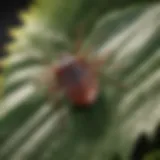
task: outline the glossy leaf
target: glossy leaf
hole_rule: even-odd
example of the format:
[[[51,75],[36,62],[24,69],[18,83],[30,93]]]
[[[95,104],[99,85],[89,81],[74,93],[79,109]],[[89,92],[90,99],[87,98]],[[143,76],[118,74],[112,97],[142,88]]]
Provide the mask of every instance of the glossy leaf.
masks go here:
[[[5,82],[4,84],[5,92],[0,104],[0,159],[7,160],[48,160],[52,159],[61,160],[97,160],[122,159],[126,160],[130,159],[135,143],[140,134],[145,132],[151,136],[159,120],[160,76],[160,25],[159,21],[160,17],[160,4],[155,4],[146,6],[135,6],[122,10],[118,10],[104,16],[100,19],[96,19],[96,23],[92,28],[91,34],[86,36],[84,43],[84,47],[93,46],[93,52],[89,55],[97,57],[101,56],[100,52],[106,49],[106,53],[111,52],[113,56],[110,60],[103,68],[104,76],[100,77],[100,81],[101,91],[96,103],[93,105],[91,110],[77,110],[64,99],[64,108],[60,109],[56,112],[52,112],[53,104],[49,104],[47,101],[46,93],[37,91],[31,80],[35,76],[44,76],[40,74],[44,67],[42,62],[46,60],[50,63],[58,58],[59,52],[63,49],[72,49],[72,43],[66,33],[57,31],[49,20],[46,24],[44,20],[37,11],[29,13],[28,19],[25,17],[24,26],[14,32],[19,32],[19,36],[15,37],[15,41],[10,47],[11,55],[6,59],[7,67],[5,71]],[[108,76],[118,80],[128,86],[128,90],[122,90],[118,89],[109,81]]]

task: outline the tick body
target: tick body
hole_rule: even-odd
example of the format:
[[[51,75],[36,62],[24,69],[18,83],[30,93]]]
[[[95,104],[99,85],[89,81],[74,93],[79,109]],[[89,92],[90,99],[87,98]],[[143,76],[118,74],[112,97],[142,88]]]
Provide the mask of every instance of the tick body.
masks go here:
[[[87,56],[92,52],[88,49],[84,51],[82,56],[80,51],[82,44],[82,39],[78,39],[76,42],[75,47],[74,54],[67,53],[62,55],[54,66],[51,65],[43,74],[44,74],[42,82],[45,82],[44,86],[45,85],[47,84],[47,88],[49,89],[48,93],[48,97],[51,102],[54,98],[55,106],[59,106],[59,102],[61,101],[62,97],[57,96],[59,92],[63,91],[63,95],[67,97],[71,102],[77,106],[91,106],[96,100],[100,91],[99,86],[99,74],[103,74],[107,81],[108,80],[112,83],[120,88],[125,88],[124,85],[119,84],[119,83],[111,78],[106,76],[105,74],[101,72],[101,65],[102,67],[108,58],[109,58],[110,54],[106,54],[106,50],[99,54],[104,54],[105,56],[96,59],[88,60]]]
[[[94,103],[97,98],[97,97],[99,90],[98,85],[98,81],[96,76],[90,64],[85,61],[85,59],[79,58],[69,55],[65,56],[58,62],[60,62],[55,71],[55,74],[57,78],[58,85],[63,89],[65,94],[69,100],[73,103],[78,105],[82,105],[89,106],[89,105]]]

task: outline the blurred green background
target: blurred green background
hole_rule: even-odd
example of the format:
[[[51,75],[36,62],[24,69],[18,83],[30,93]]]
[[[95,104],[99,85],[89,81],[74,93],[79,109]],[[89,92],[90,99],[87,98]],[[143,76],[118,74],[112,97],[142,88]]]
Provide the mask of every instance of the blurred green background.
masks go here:
[[[159,148],[159,129],[156,130],[159,120],[160,74],[160,10],[160,3],[149,3],[145,1],[113,1],[70,0],[66,1],[62,0],[38,0],[27,10],[20,13],[21,26],[12,28],[9,33],[13,40],[6,48],[10,54],[4,61],[3,85],[4,91],[0,103],[0,159],[7,160],[48,160],[52,159],[61,160],[92,160],[135,159],[148,160],[147,153],[151,153],[155,149]],[[88,111],[79,111],[72,109],[76,106],[70,104],[64,99],[64,108],[54,113],[51,108],[54,104],[47,103],[46,93],[41,90],[37,90],[32,82],[33,77],[42,78],[41,72],[45,66],[42,62],[47,60],[49,64],[55,61],[63,50],[72,51],[76,40],[76,29],[81,23],[85,26],[85,35],[83,43],[84,47],[92,46],[93,51],[89,56],[97,58],[103,49],[113,53],[109,61],[103,68],[103,72],[108,76],[115,78],[129,86],[128,91],[122,91],[109,83],[106,76],[99,77],[100,81],[101,91],[96,103],[92,106],[92,110]]]

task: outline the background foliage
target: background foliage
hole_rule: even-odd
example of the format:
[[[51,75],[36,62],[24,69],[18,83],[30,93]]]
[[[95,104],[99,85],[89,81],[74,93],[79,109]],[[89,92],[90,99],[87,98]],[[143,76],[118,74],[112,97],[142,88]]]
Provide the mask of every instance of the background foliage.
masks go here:
[[[122,9],[116,9],[114,2],[81,0],[77,1],[70,0],[66,1],[37,0],[33,6],[27,11],[20,14],[23,25],[10,31],[10,35],[14,37],[14,41],[6,47],[11,55],[4,61],[5,69],[4,95],[1,99],[0,126],[0,159],[25,160],[31,159],[46,160],[52,159],[61,160],[67,159],[78,160],[96,160],[116,159],[117,156],[124,160],[129,159],[133,151],[135,142],[141,133],[145,132],[151,136],[159,120],[159,98],[160,84],[159,78],[160,52],[159,48],[160,44],[159,24],[160,4],[140,4]],[[64,108],[53,114],[51,106],[46,100],[46,93],[37,91],[31,81],[33,77],[38,76],[41,78],[41,71],[46,67],[42,64],[43,60],[48,60],[48,64],[57,59],[62,50],[72,50],[75,39],[75,31],[80,22],[84,22],[86,31],[85,34],[84,47],[93,46],[93,53],[90,54],[91,57],[101,56],[100,51],[106,48],[109,52],[113,52],[111,59],[104,67],[104,72],[111,77],[115,78],[129,86],[128,91],[122,91],[111,85],[105,76],[99,77],[101,81],[101,92],[99,98],[90,111],[77,111],[72,108],[73,106],[64,100]],[[120,3],[122,7],[130,3],[130,1]],[[114,8],[113,12],[107,13]]]

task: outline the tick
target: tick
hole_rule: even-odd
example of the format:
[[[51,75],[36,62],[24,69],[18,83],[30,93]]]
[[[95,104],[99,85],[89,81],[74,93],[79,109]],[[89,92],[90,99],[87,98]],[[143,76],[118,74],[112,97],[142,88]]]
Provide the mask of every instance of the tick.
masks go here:
[[[54,99],[57,104],[63,97],[64,96],[72,103],[78,106],[84,107],[89,106],[91,106],[96,100],[100,91],[100,86],[99,77],[101,73],[101,68],[104,64],[110,55],[109,53],[102,57],[95,60],[88,60],[86,56],[92,52],[88,50],[82,55],[80,52],[80,50],[82,46],[82,40],[79,35],[78,39],[75,44],[75,50],[73,54],[67,52],[62,54],[55,64],[49,66],[49,68],[47,69],[45,74],[42,74],[42,79],[46,79],[48,87],[48,97],[50,97],[50,100]],[[114,80],[111,80],[114,84],[115,85],[119,87],[125,87],[122,85],[118,82]],[[59,96],[59,93],[62,93],[63,96]]]

